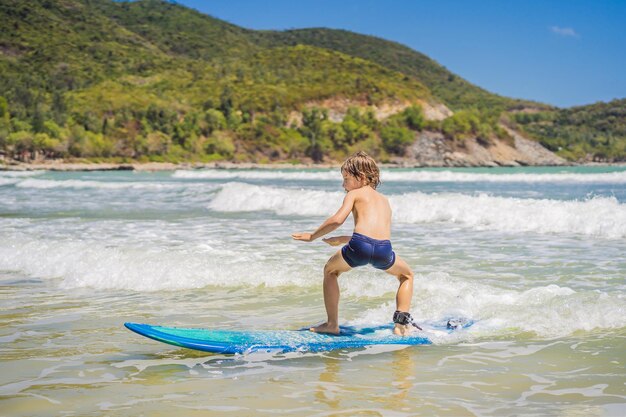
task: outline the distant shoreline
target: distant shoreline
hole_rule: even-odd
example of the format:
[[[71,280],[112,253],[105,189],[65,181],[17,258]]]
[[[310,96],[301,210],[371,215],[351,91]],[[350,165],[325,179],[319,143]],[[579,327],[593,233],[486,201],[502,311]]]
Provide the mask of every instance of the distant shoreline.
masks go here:
[[[168,171],[202,169],[309,169],[318,168],[323,169],[338,168],[341,164],[298,164],[282,163],[270,164],[248,163],[219,162],[199,163],[192,162],[182,163],[156,162],[142,162],[112,163],[100,162],[96,163],[82,162],[51,162],[47,163],[34,163],[0,164],[0,171],[33,171],[37,170],[60,171]]]
[[[309,164],[303,163],[298,164],[284,163],[244,163],[222,162],[195,163],[142,162],[114,163],[96,162],[92,163],[86,162],[56,162],[32,163],[20,163],[6,164],[0,163],[0,171],[35,171],[40,170],[70,172],[75,171],[165,171],[207,169],[259,169],[263,170],[294,169],[328,169],[341,167],[340,163]],[[460,168],[452,166],[430,166],[403,164],[383,164],[379,165],[384,168]],[[626,166],[626,162],[616,163],[594,163],[573,163],[564,166]],[[461,168],[490,168],[483,166],[469,166]],[[531,167],[540,167],[545,165],[534,165]],[[512,168],[509,166],[501,166],[505,168]]]

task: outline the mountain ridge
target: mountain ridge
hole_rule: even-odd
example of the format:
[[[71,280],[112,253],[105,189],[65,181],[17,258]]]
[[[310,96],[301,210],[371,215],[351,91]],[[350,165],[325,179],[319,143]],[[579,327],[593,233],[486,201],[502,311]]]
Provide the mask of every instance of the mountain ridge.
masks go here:
[[[532,112],[553,115],[560,111],[546,104],[497,96],[458,77],[427,56],[395,42],[342,30],[318,28],[281,31],[256,31],[240,27],[174,3],[157,0],[126,2],[78,0],[4,0],[0,5],[0,23],[14,29],[0,35],[0,147],[9,157],[34,157],[145,158],[157,160],[213,159],[262,161],[283,160],[339,160],[354,150],[364,148],[383,160],[407,159],[406,151],[423,131],[439,131],[454,149],[462,149],[464,142],[474,137],[487,148],[500,142],[515,146],[503,123],[550,145],[551,138],[514,113]],[[318,104],[334,101],[358,103],[337,113],[333,108]],[[289,124],[295,110],[301,124]],[[428,110],[437,108],[445,117],[434,116]],[[381,107],[398,109],[395,113],[378,111]],[[570,152],[572,160],[580,155]]]

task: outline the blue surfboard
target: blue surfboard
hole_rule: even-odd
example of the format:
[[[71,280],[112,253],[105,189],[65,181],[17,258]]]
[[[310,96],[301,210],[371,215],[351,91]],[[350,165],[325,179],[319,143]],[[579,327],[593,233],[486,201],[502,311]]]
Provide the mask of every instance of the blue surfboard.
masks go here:
[[[397,336],[393,334],[393,325],[357,328],[341,326],[339,335],[317,334],[306,329],[296,330],[236,330],[166,327],[135,323],[124,323],[128,329],[143,336],[165,343],[181,347],[203,351],[226,354],[232,354],[265,351],[286,352],[294,351],[313,352],[358,348],[373,345],[423,345],[433,343],[427,336],[429,331],[442,332],[450,332],[471,326],[472,322],[466,321],[450,325],[450,321],[445,321],[441,324],[428,325],[422,326],[427,331],[413,333],[407,336]]]

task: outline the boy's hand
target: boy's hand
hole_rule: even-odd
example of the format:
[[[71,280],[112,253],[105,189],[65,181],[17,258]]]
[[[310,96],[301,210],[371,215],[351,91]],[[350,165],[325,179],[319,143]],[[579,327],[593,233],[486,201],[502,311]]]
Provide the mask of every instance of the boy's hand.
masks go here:
[[[331,246],[338,246],[342,244],[347,243],[346,238],[345,236],[336,236],[334,237],[324,238],[323,241]]]
[[[294,233],[293,235],[292,233],[292,238],[296,240],[299,240],[303,241],[310,242],[314,239],[312,239],[312,234],[310,233]]]

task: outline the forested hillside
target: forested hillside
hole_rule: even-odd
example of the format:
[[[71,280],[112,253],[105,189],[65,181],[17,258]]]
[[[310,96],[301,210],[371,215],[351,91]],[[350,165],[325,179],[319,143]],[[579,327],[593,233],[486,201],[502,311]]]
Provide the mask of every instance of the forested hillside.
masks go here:
[[[310,29],[280,32],[247,30],[174,3],[157,0],[118,2],[107,0],[0,0],[0,33],[0,151],[6,158],[29,159],[33,157],[156,160],[310,161],[337,160],[357,149],[366,149],[382,160],[401,157],[421,129],[440,132],[452,143],[461,146],[467,137],[479,138],[484,143],[510,139],[500,122],[507,119],[566,157],[579,158],[585,153],[619,160],[623,131],[610,129],[609,140],[592,133],[601,128],[595,121],[614,108],[599,108],[585,118],[583,130],[576,128],[578,117],[560,116],[563,111],[541,104],[498,96],[470,84],[422,54],[401,45],[381,39],[338,30]],[[428,120],[423,109],[444,104],[456,113],[443,120]],[[342,117],[332,117],[321,103],[344,102]],[[389,117],[381,118],[376,109],[384,107],[398,109]],[[555,123],[555,129],[540,128],[547,119]],[[523,119],[529,110],[540,120]],[[583,153],[569,145],[585,147]]]
[[[626,99],[608,102],[544,112],[520,113],[513,114],[513,118],[517,123],[517,127],[535,137],[547,148],[572,160],[621,161],[626,161]]]
[[[284,44],[289,45],[304,44],[326,48],[366,59],[416,78],[430,89],[436,97],[453,110],[476,108],[483,110],[496,111],[527,107],[534,107],[547,109],[551,106],[529,101],[517,100],[500,96],[473,85],[440,65],[427,56],[398,43],[371,36],[346,31],[321,28],[290,30],[282,32],[261,32],[265,41],[264,45]]]

